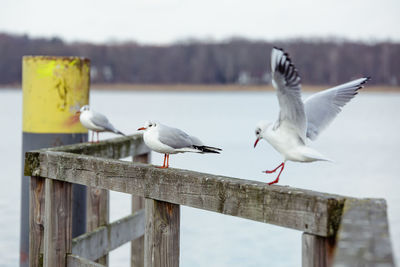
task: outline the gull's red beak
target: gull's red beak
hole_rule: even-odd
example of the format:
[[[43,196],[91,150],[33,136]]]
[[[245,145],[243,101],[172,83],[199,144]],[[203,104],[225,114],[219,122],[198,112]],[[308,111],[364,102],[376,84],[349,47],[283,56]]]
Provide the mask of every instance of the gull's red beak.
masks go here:
[[[257,138],[254,144],[254,148],[255,148],[260,139],[261,138]]]
[[[142,130],[146,130],[148,128],[142,127],[137,129],[139,130],[138,131]]]
[[[77,115],[81,114],[81,111],[79,110],[77,111],[76,111],[75,115]]]

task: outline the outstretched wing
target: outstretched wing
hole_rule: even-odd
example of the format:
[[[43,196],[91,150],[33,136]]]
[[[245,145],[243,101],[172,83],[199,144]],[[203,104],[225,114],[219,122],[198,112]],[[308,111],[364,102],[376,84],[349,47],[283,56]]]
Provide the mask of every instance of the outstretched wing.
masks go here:
[[[307,137],[312,140],[316,139],[322,130],[324,130],[333,120],[342,109],[342,107],[350,101],[357,94],[359,89],[361,89],[366,82],[370,80],[370,76],[365,78],[361,78],[317,93],[309,97],[304,103],[307,122]]]
[[[301,97],[301,79],[296,68],[292,63],[289,55],[279,48],[273,47],[271,54],[272,83],[276,90],[280,107],[279,119],[275,127],[279,127],[280,123],[284,123],[288,126],[294,129],[302,140],[305,141],[306,137],[306,118],[303,103]]]

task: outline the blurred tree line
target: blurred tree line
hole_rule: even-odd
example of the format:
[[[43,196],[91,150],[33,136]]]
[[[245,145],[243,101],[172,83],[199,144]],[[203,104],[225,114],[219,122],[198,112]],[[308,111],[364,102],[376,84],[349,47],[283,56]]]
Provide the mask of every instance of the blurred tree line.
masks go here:
[[[81,56],[91,58],[91,69],[92,83],[167,83],[171,84],[182,83],[194,84],[265,83],[270,83],[270,71],[269,60],[271,48],[275,46],[282,47],[289,52],[301,74],[304,84],[328,84],[332,85],[342,83],[354,78],[368,75],[373,77],[373,84],[392,85],[398,85],[400,81],[400,43],[382,42],[364,43],[335,39],[308,40],[296,39],[276,42],[258,41],[235,38],[219,42],[212,42],[193,40],[182,41],[171,45],[143,45],[133,42],[104,44],[78,43],[67,43],[58,38],[31,38],[25,35],[15,35],[0,33],[0,84],[19,84],[21,79],[21,60],[23,55]]]

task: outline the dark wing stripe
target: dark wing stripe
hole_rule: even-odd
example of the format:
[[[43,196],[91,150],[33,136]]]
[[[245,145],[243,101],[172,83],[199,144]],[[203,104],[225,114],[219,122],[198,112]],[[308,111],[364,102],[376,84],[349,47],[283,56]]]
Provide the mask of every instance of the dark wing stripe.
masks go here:
[[[301,79],[296,68],[294,66],[289,55],[285,52],[282,57],[278,60],[278,63],[276,67],[276,70],[284,76],[286,84],[284,85],[291,87],[299,86],[301,82]],[[283,49],[274,47],[277,49],[283,52]]]
[[[288,54],[284,52],[282,48],[274,48],[271,52],[271,69],[272,71],[273,85],[277,90],[277,94],[280,108],[279,119],[275,125],[275,129],[280,126],[283,121],[291,125],[304,142],[306,135],[306,120],[303,103],[301,97],[301,79],[297,70],[291,60]]]

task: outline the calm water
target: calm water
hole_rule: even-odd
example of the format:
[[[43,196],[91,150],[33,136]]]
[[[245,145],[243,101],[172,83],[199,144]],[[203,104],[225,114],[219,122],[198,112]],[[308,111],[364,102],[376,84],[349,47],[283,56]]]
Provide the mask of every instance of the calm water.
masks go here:
[[[93,108],[107,115],[116,127],[126,133],[132,133],[149,118],[180,128],[201,138],[205,144],[222,147],[225,151],[220,155],[210,155],[190,154],[171,156],[170,164],[174,167],[261,181],[270,181],[274,178],[260,172],[275,167],[280,163],[281,157],[265,142],[260,142],[258,149],[253,149],[255,124],[261,119],[273,120],[277,117],[278,106],[275,94],[271,92],[221,92],[216,93],[148,92],[113,92],[95,91],[90,94]],[[400,94],[390,93],[361,93],[350,103],[333,123],[312,146],[336,162],[303,164],[288,162],[279,184],[320,191],[357,197],[378,197],[387,199],[391,234],[395,252],[400,250],[400,165],[398,154],[400,147],[399,135],[400,127]],[[181,266],[301,266],[301,233],[292,230],[189,208],[182,207],[181,232]],[[19,217],[21,156],[22,92],[0,90],[0,118],[1,124],[0,159],[2,172],[0,194],[0,266],[17,266],[19,245]],[[124,194],[112,193],[111,220],[130,214],[130,197]],[[124,246],[111,254],[111,266],[128,266],[129,246]],[[153,163],[162,164],[162,155],[152,154]],[[111,138],[112,134],[102,134],[102,138]],[[395,257],[400,263],[399,252]]]

